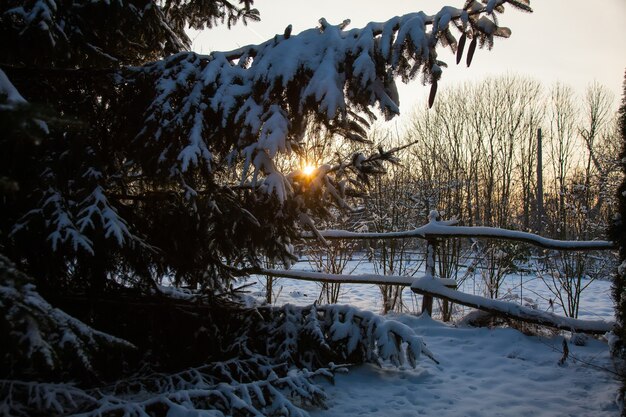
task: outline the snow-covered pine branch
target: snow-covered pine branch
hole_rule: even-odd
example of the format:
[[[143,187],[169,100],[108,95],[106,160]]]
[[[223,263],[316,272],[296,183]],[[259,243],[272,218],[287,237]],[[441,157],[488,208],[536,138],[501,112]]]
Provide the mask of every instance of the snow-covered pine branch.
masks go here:
[[[315,383],[314,378],[319,377],[332,378],[332,372],[327,369],[320,369],[316,371],[294,370],[283,376],[243,383],[234,381],[208,384],[201,380],[193,380],[183,387],[173,387],[169,390],[158,390],[154,391],[143,389],[119,395],[110,389],[85,390],[68,384],[55,384],[9,380],[0,380],[0,391],[3,395],[0,401],[0,412],[13,416],[29,416],[35,413],[55,413],[55,415],[72,415],[78,417],[105,417],[122,415],[128,417],[145,417],[153,415],[166,415],[170,416],[189,415],[224,416],[234,415],[241,416],[269,416],[308,417],[306,408],[323,406],[326,396],[323,390]]]
[[[142,417],[158,412],[169,415],[193,413],[203,410],[207,415],[278,416],[308,416],[306,408],[323,406],[327,396],[316,381],[320,377],[332,380],[335,373],[346,371],[345,367],[334,365],[340,362],[390,364],[395,366],[408,365],[414,367],[422,354],[435,359],[412,329],[402,323],[351,307],[338,305],[320,306],[305,306],[265,307],[249,311],[243,327],[238,329],[237,343],[231,346],[230,359],[183,370],[175,373],[150,373],[119,380],[110,385],[87,388],[71,385],[22,381],[14,379],[0,380],[0,410],[8,415],[67,414],[87,417],[120,415]]]
[[[110,205],[108,200],[104,193],[102,186],[98,185],[94,189],[80,204],[81,208],[77,215],[77,225],[82,232],[91,229],[96,229],[99,225],[104,230],[104,238],[111,238],[116,241],[119,246],[124,246],[127,240],[133,240],[134,236],[129,232],[128,225],[124,219],[120,217],[116,209]]]
[[[50,373],[60,376],[67,372],[95,372],[92,362],[94,356],[100,349],[134,349],[131,343],[94,329],[79,320],[52,306],[38,293],[32,279],[17,270],[9,260],[0,255],[0,326],[4,331],[0,360],[6,376],[44,375]]]
[[[0,110],[3,111],[10,110],[14,110],[18,106],[27,104],[27,102],[17,90],[2,70],[0,70]]]
[[[49,130],[46,122],[38,118],[28,102],[16,88],[10,80],[4,71],[0,70],[0,126],[2,126],[4,135],[8,137],[12,130],[27,134],[33,140],[38,140],[40,136],[48,134]]]
[[[231,52],[215,52],[209,55],[181,53],[155,63],[125,71],[122,82],[136,83],[140,80],[152,84],[156,94],[145,113],[145,126],[138,136],[146,147],[161,149],[160,158],[164,169],[176,176],[197,167],[212,173],[225,159],[232,165],[235,160],[243,164],[242,182],[250,180],[254,186],[263,179],[269,192],[275,192],[282,201],[290,189],[272,161],[277,154],[289,152],[299,144],[308,121],[312,119],[334,131],[342,131],[348,139],[361,139],[363,120],[358,113],[374,118],[372,107],[376,105],[387,119],[399,113],[399,99],[395,82],[397,76],[407,81],[422,73],[423,81],[436,85],[445,64],[437,59],[437,48],[442,46],[457,50],[458,43],[451,30],[453,26],[463,37],[471,37],[474,50],[477,42],[491,46],[494,36],[509,37],[510,30],[496,26],[496,13],[503,10],[504,0],[489,1],[486,6],[476,1],[468,1],[463,9],[445,7],[432,17],[422,12],[396,17],[381,23],[370,23],[363,28],[346,30],[346,23],[332,25],[322,18],[319,26],[296,35],[279,35],[259,45],[247,46]]]
[[[380,364],[388,362],[396,366],[407,364],[414,367],[422,354],[434,361],[432,354],[412,329],[396,321],[387,319],[367,311],[363,311],[351,306],[331,305],[300,307],[288,305],[280,308],[265,307],[258,310],[266,318],[259,324],[262,332],[268,334],[269,338],[263,338],[268,356],[280,358],[310,369],[315,369],[326,363],[361,363],[366,362]],[[402,343],[406,343],[407,347],[403,348]]]
[[[154,0],[139,2],[126,0],[104,1],[80,1],[37,0],[27,2],[16,0],[9,0],[0,5],[0,37],[4,41],[0,56],[0,63],[6,64],[17,60],[19,66],[38,64],[50,68],[69,68],[99,65],[113,67],[131,64],[138,64],[187,49],[192,43],[184,31],[188,27],[200,29],[226,23],[229,27],[241,19],[245,25],[248,20],[255,21],[259,20],[258,10],[251,8],[252,0],[240,1],[241,6],[230,0],[219,0],[208,2],[201,0]]]
[[[75,283],[100,285],[117,278],[153,283],[166,273],[175,276],[175,282],[224,289],[232,277],[230,266],[258,266],[261,255],[288,264],[293,260],[292,244],[298,239],[298,223],[312,225],[312,218],[328,217],[331,204],[349,208],[343,199],[370,175],[383,172],[382,162],[394,162],[393,153],[381,148],[371,156],[360,151],[319,167],[314,176],[305,179],[280,164],[280,158],[301,149],[306,128],[316,126],[347,141],[364,141],[376,105],[386,118],[400,112],[395,78],[406,81],[421,75],[425,83],[437,84],[443,64],[436,55],[439,47],[461,50],[462,39],[471,39],[468,55],[479,45],[490,46],[494,36],[509,36],[509,31],[498,26],[496,17],[507,3],[527,8],[527,1],[467,1],[462,8],[444,7],[437,14],[413,13],[350,30],[347,21],[335,26],[322,18],[318,27],[297,34],[287,31],[261,44],[205,55],[184,52],[188,41],[181,31],[186,24],[196,27],[256,18],[251,1],[206,3],[199,0],[146,1],[140,8],[133,2],[92,2],[40,0],[24,4],[14,0],[0,8],[0,34],[8,47],[0,52],[0,67],[24,98],[48,107],[54,115],[46,140],[38,146],[24,147],[12,136],[6,145],[20,162],[0,164],[27,192],[3,203],[1,243],[11,257],[24,259],[23,268],[37,277],[68,277]],[[51,201],[49,189],[59,193]],[[44,265],[40,259],[55,260]]]

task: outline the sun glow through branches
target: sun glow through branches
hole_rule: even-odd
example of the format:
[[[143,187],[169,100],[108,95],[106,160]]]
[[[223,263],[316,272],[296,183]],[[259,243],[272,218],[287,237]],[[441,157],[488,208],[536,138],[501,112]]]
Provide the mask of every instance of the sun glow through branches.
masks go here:
[[[312,176],[314,173],[316,169],[316,167],[311,165],[306,164],[302,169],[303,174],[307,176]]]

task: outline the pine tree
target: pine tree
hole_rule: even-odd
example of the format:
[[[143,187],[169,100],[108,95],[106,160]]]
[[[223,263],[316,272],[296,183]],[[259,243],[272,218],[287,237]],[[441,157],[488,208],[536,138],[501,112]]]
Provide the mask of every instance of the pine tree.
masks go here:
[[[408,81],[421,74],[423,82],[432,84],[433,95],[444,64],[437,59],[437,47],[449,47],[453,50],[470,37],[469,55],[478,45],[491,47],[495,36],[509,37],[510,31],[496,23],[505,3],[528,10],[528,1],[467,1],[463,8],[446,7],[434,16],[415,13],[349,30],[347,21],[335,26],[321,18],[319,26],[293,36],[289,30],[261,44],[208,55],[187,52],[190,42],[184,27],[204,28],[260,18],[251,1],[131,1],[96,2],[39,0],[5,2],[0,12],[0,68],[24,98],[49,113],[47,136],[33,145],[8,139],[1,162],[5,176],[18,182],[20,190],[8,201],[3,201],[0,239],[3,252],[29,274],[38,278],[43,289],[81,289],[96,293],[121,281],[149,288],[167,274],[178,283],[219,291],[228,287],[235,267],[256,266],[261,254],[288,264],[293,258],[291,248],[301,224],[311,225],[310,217],[324,215],[326,204],[336,204],[364,177],[390,155],[384,151],[365,157],[347,157],[343,163],[320,167],[313,183],[297,173],[280,172],[276,159],[299,152],[305,130],[313,123],[345,140],[365,141],[367,124],[376,117],[371,108],[376,105],[387,119],[399,113],[395,77]],[[452,31],[462,34],[458,43]]]

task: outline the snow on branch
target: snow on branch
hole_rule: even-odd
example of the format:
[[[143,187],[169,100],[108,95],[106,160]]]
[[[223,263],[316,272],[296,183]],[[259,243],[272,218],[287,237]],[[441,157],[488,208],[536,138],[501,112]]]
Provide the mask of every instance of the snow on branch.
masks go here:
[[[18,91],[11,82],[4,72],[0,68],[0,110],[9,110],[13,109],[18,106],[27,104],[27,102]]]
[[[433,17],[421,12],[395,17],[383,23],[372,22],[359,29],[346,30],[347,21],[335,26],[321,18],[319,27],[293,35],[288,31],[261,44],[248,46],[229,52],[214,52],[209,55],[182,53],[140,68],[132,68],[123,74],[124,82],[132,83],[142,80],[152,84],[156,95],[145,111],[145,128],[137,136],[149,146],[164,144],[160,159],[173,174],[182,173],[196,167],[211,171],[219,157],[244,163],[244,173],[252,164],[254,178],[261,174],[269,178],[278,171],[269,161],[278,154],[291,151],[303,135],[308,120],[312,118],[336,131],[342,131],[348,139],[358,136],[350,125],[368,123],[356,114],[363,113],[374,119],[371,108],[377,105],[387,119],[399,114],[399,98],[394,78],[399,77],[407,81],[422,73],[423,82],[436,83],[445,64],[437,59],[437,48],[441,46],[457,50],[457,40],[450,30],[453,26],[462,36],[491,46],[493,36],[508,36],[509,31],[497,27],[495,15],[506,1],[498,0],[485,5],[470,0],[464,9],[445,7]],[[272,185],[266,188],[282,197],[286,189],[273,178]]]
[[[191,42],[185,31],[188,27],[200,29],[225,23],[229,28],[238,21],[259,21],[258,11],[250,7],[252,0],[237,2],[226,0],[214,0],[209,2],[202,0],[151,0],[138,2],[126,0],[105,1],[65,0],[40,0],[26,1],[10,0],[0,3],[0,23],[4,47],[0,52],[0,61],[39,65],[43,63],[52,68],[73,68],[79,66],[92,67],[102,65],[115,67],[121,64],[139,64],[190,48]]]
[[[231,382],[208,385],[200,381],[191,381],[188,387],[172,389],[161,393],[142,390],[131,394],[117,395],[105,389],[84,390],[68,384],[54,384],[8,380],[0,380],[0,392],[3,398],[0,402],[0,409],[9,415],[26,416],[34,412],[53,412],[57,415],[71,415],[77,417],[106,417],[111,416],[144,417],[155,415],[177,416],[182,415],[223,416],[227,415],[248,416],[267,416],[308,417],[306,408],[323,405],[326,394],[312,379],[319,376],[330,378],[332,374],[326,368],[315,371],[295,370],[283,377],[277,377],[246,383]]]
[[[312,369],[319,367],[320,357],[325,357],[336,363],[360,363],[367,362],[381,365],[386,361],[395,366],[409,365],[415,367],[422,354],[436,362],[433,355],[411,328],[392,319],[387,319],[371,312],[361,310],[351,306],[328,305],[300,307],[287,305],[280,308],[272,307],[265,307],[258,310],[265,319],[260,325],[261,331],[270,335],[267,342],[268,355]],[[407,344],[406,350],[402,347],[403,343]]]
[[[12,233],[17,233],[23,228],[27,226],[29,218],[35,215],[39,215],[46,216],[46,226],[53,230],[48,236],[48,240],[50,241],[53,251],[59,250],[60,246],[66,243],[70,244],[75,253],[81,248],[93,256],[94,252],[93,247],[93,242],[83,233],[83,229],[77,225],[70,207],[67,207],[70,203],[63,197],[59,191],[49,187],[45,194],[43,203],[41,209],[33,210],[26,215],[25,223],[20,223],[14,227]]]
[[[38,118],[34,117],[36,112],[33,112],[28,101],[24,98],[13,84],[4,71],[0,70],[0,113],[7,112],[14,113],[9,117],[15,121],[18,121],[17,128],[26,131],[30,131],[31,135],[35,132],[37,137],[49,133],[49,129],[46,122]],[[9,129],[5,125],[3,134],[7,135],[11,133]],[[18,115],[19,111],[27,111],[30,110],[31,114]]]
[[[75,367],[90,372],[94,372],[91,361],[94,353],[104,346],[117,349],[134,349],[133,345],[126,341],[96,330],[58,309],[51,306],[37,291],[35,286],[30,278],[17,270],[9,260],[0,255],[0,327],[6,330],[3,344],[1,361],[4,369],[18,370],[22,372],[34,371],[44,373],[48,371],[65,372]]]
[[[47,228],[51,230],[47,238],[50,242],[53,251],[59,251],[63,245],[69,245],[74,253],[83,250],[92,255],[94,254],[93,241],[88,235],[101,230],[105,239],[110,239],[116,242],[120,248],[132,243],[138,243],[145,246],[145,242],[132,234],[126,221],[120,217],[116,208],[109,201],[102,186],[96,185],[90,193],[79,203],[67,198],[57,189],[50,187],[44,192],[40,208],[31,210],[14,226],[11,234],[17,234],[29,227],[29,223],[36,217],[43,217]]]
[[[560,316],[552,313],[529,308],[513,302],[487,298],[476,295],[469,294],[446,287],[442,281],[428,276],[414,280],[411,288],[414,292],[429,295],[459,304],[505,316],[510,318],[570,331],[577,332],[603,334],[614,330],[615,323],[602,320],[584,320]]]
[[[360,310],[350,306],[332,305],[318,306],[317,311],[325,313],[325,323],[329,328],[328,333],[330,339],[329,343],[344,342],[347,355],[360,348],[367,361],[382,364],[385,360],[396,366],[409,365],[414,368],[422,354],[434,361],[438,362],[419,336],[416,335],[413,329],[393,319],[387,319],[368,311]],[[402,343],[406,343],[406,349],[402,348]]]
[[[351,275],[334,274],[297,270],[262,269],[258,273],[270,276],[317,282],[340,283],[375,284],[378,285],[395,285],[410,286],[415,278],[406,276],[384,275],[367,274]]]
[[[113,238],[121,248],[124,246],[127,240],[133,241],[134,237],[129,230],[126,221],[120,217],[116,209],[110,205],[102,187],[97,185],[88,197],[79,205],[83,208],[77,214],[78,219],[76,223],[81,233],[91,229],[97,229],[97,225],[101,225],[104,232],[105,239]],[[94,224],[94,218],[98,220]]]
[[[289,305],[282,307],[261,307],[249,314],[232,347],[233,359],[187,369],[173,374],[163,373],[145,374],[117,381],[112,385],[88,389],[68,384],[58,384],[10,380],[0,380],[0,410],[9,415],[72,415],[86,417],[104,417],[113,416],[144,417],[150,415],[192,415],[285,416],[308,417],[307,408],[324,406],[326,395],[316,381],[320,377],[332,380],[336,372],[346,371],[346,367],[334,365],[333,360],[355,363],[369,362],[380,364],[387,362],[396,366],[407,365],[415,367],[422,354],[434,360],[432,354],[411,328],[399,322],[348,306],[339,305],[298,307]]]
[[[469,226],[458,226],[448,221],[442,221],[436,220],[437,214],[431,213],[427,224],[412,230],[380,233],[366,232],[353,232],[341,230],[328,230],[318,231],[314,234],[308,232],[302,236],[309,239],[317,238],[318,234],[325,239],[399,239],[418,238],[422,239],[435,238],[464,237],[508,240],[525,242],[542,248],[569,251],[598,250],[608,250],[615,249],[616,245],[609,241],[566,241],[547,238],[531,233],[491,227]]]

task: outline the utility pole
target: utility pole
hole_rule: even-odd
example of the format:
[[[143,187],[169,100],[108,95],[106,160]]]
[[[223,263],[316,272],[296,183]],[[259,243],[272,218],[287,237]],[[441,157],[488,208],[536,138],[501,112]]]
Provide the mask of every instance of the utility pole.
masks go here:
[[[542,234],[544,208],[543,203],[543,173],[542,150],[542,132],[541,128],[538,128],[537,133],[537,190],[536,194],[537,208],[537,213],[536,228],[537,234]]]

